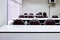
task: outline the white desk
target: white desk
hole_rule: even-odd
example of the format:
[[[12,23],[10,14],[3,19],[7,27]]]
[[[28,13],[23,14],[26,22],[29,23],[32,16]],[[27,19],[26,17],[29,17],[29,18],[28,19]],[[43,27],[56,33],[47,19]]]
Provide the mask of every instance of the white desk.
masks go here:
[[[44,25],[46,26],[40,25],[34,25],[36,26],[32,25],[6,25],[0,28],[0,32],[60,32],[60,26],[55,26],[57,25],[53,26],[48,26]]]
[[[34,19],[39,20],[45,20],[49,19],[56,20],[60,20],[60,18],[14,18],[11,20],[17,20],[15,19],[21,20],[19,19],[26,20],[30,20]]]
[[[12,24],[13,22],[13,21],[17,19],[18,20],[26,20],[24,21],[29,20],[34,20],[32,19],[41,20],[48,20],[46,19],[58,20],[60,21],[60,18],[13,18],[12,20],[8,21],[8,25]]]

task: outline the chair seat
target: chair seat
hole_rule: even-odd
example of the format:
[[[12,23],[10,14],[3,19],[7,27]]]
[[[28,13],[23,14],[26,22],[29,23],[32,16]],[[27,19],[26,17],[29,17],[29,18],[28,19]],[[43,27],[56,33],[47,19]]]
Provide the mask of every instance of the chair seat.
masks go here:
[[[40,25],[41,23],[40,24],[39,20],[31,20],[29,23],[29,25]]]
[[[14,20],[13,25],[24,25],[24,21],[22,20]]]
[[[51,19],[49,19],[45,21],[45,25],[55,25],[55,21]]]

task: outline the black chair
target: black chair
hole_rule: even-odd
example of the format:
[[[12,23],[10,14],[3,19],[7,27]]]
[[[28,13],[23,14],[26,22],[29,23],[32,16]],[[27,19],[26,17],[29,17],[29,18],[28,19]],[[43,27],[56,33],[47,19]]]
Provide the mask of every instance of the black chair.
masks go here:
[[[42,13],[43,12],[40,12],[36,14],[36,18],[43,18]]]
[[[39,15],[41,16],[36,16],[36,18],[43,18],[43,16]]]
[[[58,16],[57,15],[53,15],[52,18],[58,18]],[[57,23],[59,23],[59,20],[53,20]]]
[[[45,25],[55,25],[55,21],[51,19],[49,19],[45,21]]]
[[[38,15],[39,15],[39,13],[35,14]]]
[[[57,15],[53,15],[52,18],[58,18],[58,16]]]
[[[33,13],[28,14],[31,15],[33,15]]]
[[[47,13],[45,12],[43,12],[43,16],[44,18],[48,18],[47,15]]]
[[[39,12],[39,15],[42,15],[42,12]]]
[[[31,20],[29,23],[29,25],[40,25],[41,23],[40,24],[39,20]]]
[[[22,20],[14,20],[13,25],[24,25],[24,21]]]
[[[28,13],[24,13],[24,18],[28,18]]]
[[[24,15],[28,15],[28,13],[24,13]]]
[[[30,16],[29,14],[28,18],[34,18],[34,16]]]
[[[24,18],[24,15],[20,15],[19,18]]]
[[[41,15],[42,17],[42,12],[40,12],[35,15]]]

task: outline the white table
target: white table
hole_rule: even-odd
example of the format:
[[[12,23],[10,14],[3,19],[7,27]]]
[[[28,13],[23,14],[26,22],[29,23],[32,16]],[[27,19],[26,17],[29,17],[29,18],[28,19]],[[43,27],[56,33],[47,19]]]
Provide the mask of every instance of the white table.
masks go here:
[[[41,20],[48,20],[46,19],[58,20],[60,21],[60,18],[12,18],[9,22],[8,20],[8,25],[12,24],[14,20],[17,20],[15,19],[20,20],[25,20],[26,23],[27,21],[28,20],[34,20],[32,19]]]
[[[56,20],[60,20],[60,18],[12,18],[12,20],[17,20],[15,19],[21,20],[19,19],[26,20],[30,20],[34,19],[39,20],[45,20],[49,19]]]
[[[41,25],[4,25],[4,26],[0,28],[0,32],[60,32],[60,26],[55,26],[57,25],[53,26],[52,25],[50,26],[46,25],[48,26],[44,25],[45,26]]]

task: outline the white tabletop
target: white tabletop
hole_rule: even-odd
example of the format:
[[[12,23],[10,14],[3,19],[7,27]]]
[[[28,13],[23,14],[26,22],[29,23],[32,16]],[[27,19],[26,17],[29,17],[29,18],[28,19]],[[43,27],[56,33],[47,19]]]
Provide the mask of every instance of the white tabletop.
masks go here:
[[[41,20],[45,20],[49,19],[56,20],[60,20],[60,18],[12,18],[12,19],[8,21],[8,25],[12,24],[14,20],[18,19],[18,20],[22,19],[20,20],[34,20],[32,19]]]
[[[17,20],[15,19],[21,20],[19,19],[26,20],[30,20],[34,19],[39,20],[45,20],[49,19],[56,20],[60,20],[60,18],[12,18],[12,20]]]
[[[53,26],[52,25],[50,26],[46,25],[48,26],[44,25],[45,26],[41,25],[6,25],[0,28],[0,32],[60,32],[60,26],[55,26],[57,25]]]

